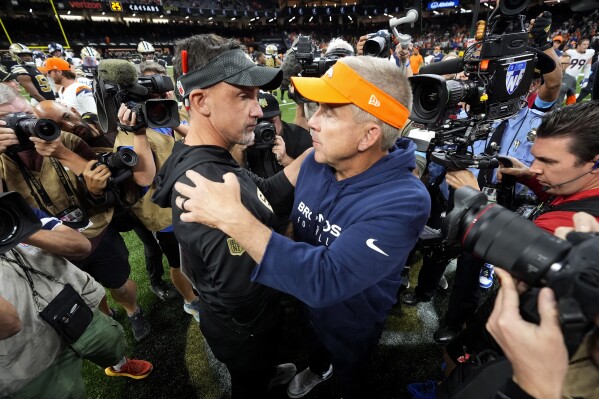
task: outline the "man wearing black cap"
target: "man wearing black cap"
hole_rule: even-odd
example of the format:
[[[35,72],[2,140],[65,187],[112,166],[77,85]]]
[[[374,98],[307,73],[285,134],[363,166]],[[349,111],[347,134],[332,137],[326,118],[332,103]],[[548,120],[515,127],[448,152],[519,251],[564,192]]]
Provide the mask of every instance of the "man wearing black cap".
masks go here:
[[[178,90],[189,110],[189,131],[183,142],[176,142],[171,156],[156,177],[156,193],[152,199],[162,207],[172,207],[174,231],[181,248],[183,273],[188,277],[200,295],[200,328],[216,358],[226,365],[231,376],[232,398],[264,398],[271,386],[288,383],[297,371],[294,364],[276,365],[276,345],[282,321],[279,292],[264,285],[251,282],[250,275],[256,264],[243,247],[232,238],[208,225],[185,223],[179,219],[186,205],[173,189],[175,185],[191,182],[185,173],[192,170],[213,181],[221,181],[224,174],[231,172],[237,176],[242,188],[238,194],[256,218],[269,226],[274,215],[269,201],[276,202],[286,197],[293,189],[303,156],[268,180],[264,180],[239,166],[230,153],[234,145],[249,145],[254,139],[254,129],[263,112],[258,102],[259,89],[269,90],[279,86],[282,76],[279,69],[258,67],[248,59],[237,41],[209,34],[190,37],[177,43],[175,70]],[[176,199],[181,207],[176,206]]]
[[[258,101],[263,113],[263,117],[258,119],[259,124],[255,131],[255,144],[246,148],[246,168],[262,178],[268,178],[273,176],[300,156],[304,151],[312,146],[312,138],[307,130],[297,125],[287,123],[281,120],[279,104],[274,96],[265,92],[259,92]],[[277,205],[273,204],[273,209],[278,218],[275,229],[280,232],[284,232],[288,223],[288,219],[293,201],[293,195],[289,195],[285,201]],[[262,142],[258,136],[270,138],[272,130],[276,133],[270,142]]]

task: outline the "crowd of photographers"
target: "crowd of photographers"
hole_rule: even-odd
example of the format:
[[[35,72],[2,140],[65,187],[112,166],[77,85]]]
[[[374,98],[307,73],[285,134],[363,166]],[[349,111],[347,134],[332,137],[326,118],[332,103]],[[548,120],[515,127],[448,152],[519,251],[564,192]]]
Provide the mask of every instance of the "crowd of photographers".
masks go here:
[[[0,70],[0,176],[2,183],[0,205],[0,348],[0,398],[86,397],[80,370],[82,358],[104,367],[106,375],[145,379],[154,367],[147,361],[127,358],[124,333],[106,299],[106,292],[124,309],[137,342],[151,337],[151,322],[137,303],[137,285],[131,279],[127,248],[120,233],[133,230],[142,242],[151,291],[162,300],[182,300],[182,310],[195,318],[214,356],[229,369],[233,399],[265,397],[278,385],[286,385],[288,397],[301,398],[334,374],[343,398],[369,398],[365,375],[391,307],[395,305],[414,251],[424,255],[416,288],[398,297],[407,307],[430,301],[441,285],[448,262],[458,260],[446,315],[432,337],[444,347],[445,380],[408,386],[413,398],[590,398],[599,393],[599,331],[597,239],[583,234],[565,236],[568,231],[599,232],[599,101],[582,101],[585,89],[592,97],[598,67],[588,38],[580,37],[573,45],[552,29],[552,15],[545,11],[528,24],[507,3],[470,47],[448,54],[433,40],[431,54],[421,54],[409,36],[383,30],[360,37],[355,48],[340,38],[329,42],[322,54],[309,37],[299,36],[283,56],[275,46],[253,55],[236,40],[206,33],[176,42],[174,66],[175,86],[150,42],[140,41],[134,61],[106,59],[86,45],[76,66],[59,45],[50,43],[51,57],[37,63],[31,50],[16,42],[9,50],[16,64],[10,71]],[[299,373],[293,363],[277,364],[283,320],[282,293],[292,295],[303,303],[308,367]],[[278,99],[295,101],[295,123],[283,122]],[[163,279],[163,255],[168,261],[171,284]],[[482,306],[480,283],[489,291]],[[497,45],[499,36],[514,47]],[[18,83],[30,96],[20,95]]]

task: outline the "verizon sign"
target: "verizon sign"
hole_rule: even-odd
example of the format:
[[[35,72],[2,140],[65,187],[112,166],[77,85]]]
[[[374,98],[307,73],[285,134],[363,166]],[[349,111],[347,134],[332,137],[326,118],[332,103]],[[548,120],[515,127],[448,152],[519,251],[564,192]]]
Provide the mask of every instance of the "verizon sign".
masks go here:
[[[103,8],[102,3],[98,2],[86,1],[69,1],[68,4],[71,9],[75,9],[96,10],[100,10]]]

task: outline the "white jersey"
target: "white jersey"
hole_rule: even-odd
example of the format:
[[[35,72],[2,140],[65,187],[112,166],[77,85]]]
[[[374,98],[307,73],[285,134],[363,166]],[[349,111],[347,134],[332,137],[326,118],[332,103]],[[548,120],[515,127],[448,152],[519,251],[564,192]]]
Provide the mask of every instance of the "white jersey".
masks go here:
[[[576,79],[582,70],[584,74],[584,78],[587,80],[590,74],[590,70],[592,59],[595,53],[595,49],[587,49],[584,54],[579,53],[576,49],[570,49],[565,52],[571,57],[570,64],[565,72]]]
[[[84,113],[91,112],[97,115],[97,108],[91,88],[78,82],[74,82],[66,88],[62,87],[59,91],[59,96],[63,103],[64,103],[69,107],[74,107],[82,116]]]

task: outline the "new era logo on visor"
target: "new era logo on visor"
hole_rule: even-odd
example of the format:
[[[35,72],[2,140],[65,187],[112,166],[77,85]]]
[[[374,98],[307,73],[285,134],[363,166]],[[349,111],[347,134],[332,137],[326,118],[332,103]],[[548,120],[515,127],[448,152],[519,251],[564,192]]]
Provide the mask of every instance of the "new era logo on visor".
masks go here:
[[[185,96],[185,89],[183,87],[182,83],[179,81],[177,81],[177,88],[181,96]]]
[[[368,103],[370,105],[372,105],[376,107],[380,107],[380,102],[374,94],[372,94]]]

